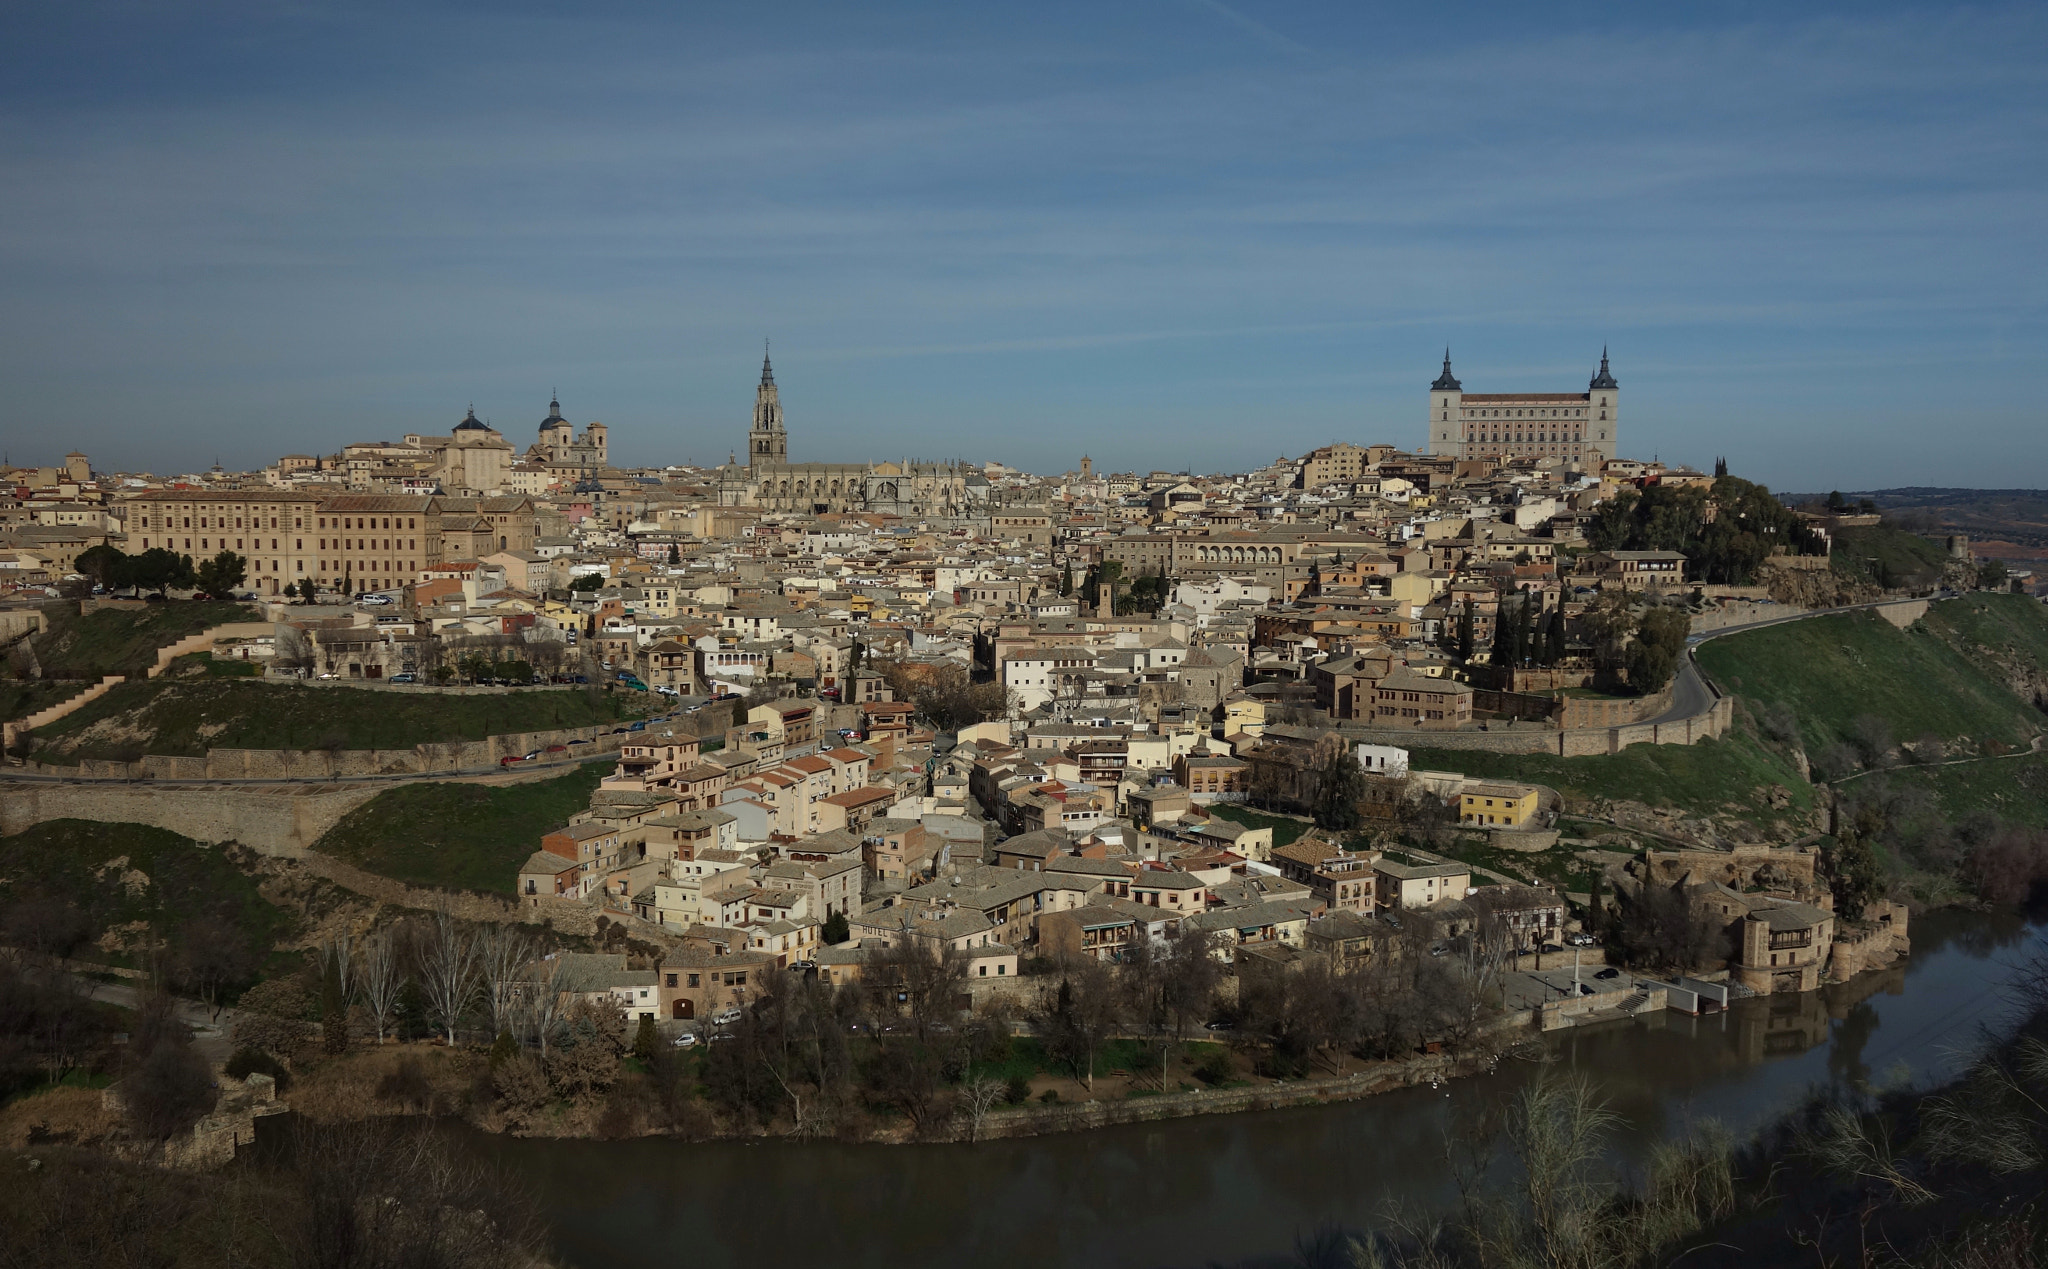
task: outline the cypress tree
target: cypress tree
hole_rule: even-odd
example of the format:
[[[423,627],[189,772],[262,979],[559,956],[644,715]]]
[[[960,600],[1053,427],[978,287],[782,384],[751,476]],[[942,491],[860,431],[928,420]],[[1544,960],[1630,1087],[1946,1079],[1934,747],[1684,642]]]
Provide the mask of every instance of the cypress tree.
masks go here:
[[[1461,660],[1469,661],[1475,652],[1474,633],[1474,604],[1469,594],[1464,600],[1458,626],[1457,643],[1457,650]]]
[[[343,991],[338,957],[331,951],[326,958],[322,978],[321,1003],[323,1049],[331,1055],[345,1052],[348,1044],[347,1021],[347,1006]]]

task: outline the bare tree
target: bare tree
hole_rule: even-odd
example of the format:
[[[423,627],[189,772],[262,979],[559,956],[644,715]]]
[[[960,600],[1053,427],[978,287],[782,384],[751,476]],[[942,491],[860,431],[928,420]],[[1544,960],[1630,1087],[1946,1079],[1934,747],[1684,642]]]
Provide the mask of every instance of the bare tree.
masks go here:
[[[397,948],[391,934],[387,931],[372,936],[365,943],[356,976],[364,1003],[372,1018],[380,1046],[395,1016],[405,979]]]
[[[959,1111],[967,1122],[970,1142],[978,1141],[989,1113],[1004,1100],[1006,1089],[1002,1082],[984,1075],[967,1080],[961,1087],[958,1103]]]
[[[519,1014],[528,1038],[540,1051],[542,1058],[546,1058],[550,1041],[563,1025],[564,1012],[565,970],[559,955],[537,962],[521,994],[521,1006]]]
[[[513,1029],[522,984],[521,975],[533,955],[532,941],[526,931],[514,926],[501,924],[492,927],[482,935],[480,955],[484,994],[489,1011],[493,1035]]]
[[[457,1024],[470,1005],[477,989],[479,968],[478,941],[475,936],[459,929],[445,906],[436,913],[432,937],[425,950],[423,984],[428,1005],[443,1027],[449,1045],[455,1044]]]

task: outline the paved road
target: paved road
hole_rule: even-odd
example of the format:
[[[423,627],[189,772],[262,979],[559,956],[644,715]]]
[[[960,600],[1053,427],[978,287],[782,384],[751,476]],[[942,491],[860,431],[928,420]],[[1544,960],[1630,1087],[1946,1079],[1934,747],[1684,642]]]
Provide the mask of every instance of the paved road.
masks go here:
[[[1733,625],[1687,637],[1687,653],[1674,682],[1671,708],[1658,716],[1644,721],[1651,724],[1677,723],[1704,713],[1714,705],[1715,695],[1698,669],[1692,653],[1700,643],[1725,635],[1845,612],[1921,601],[1913,599],[1891,599],[1817,610]],[[1953,594],[1930,597],[1927,603],[1956,598]]]
[[[182,997],[172,997],[176,1017],[192,1030],[194,1047],[211,1060],[223,1061],[230,1056],[233,1046],[230,1036],[235,1014],[232,1008],[222,1008],[217,1016],[200,1001]],[[97,979],[85,979],[90,985],[88,993],[90,998],[133,1009],[139,1008],[146,993],[139,985],[123,981],[108,982]]]

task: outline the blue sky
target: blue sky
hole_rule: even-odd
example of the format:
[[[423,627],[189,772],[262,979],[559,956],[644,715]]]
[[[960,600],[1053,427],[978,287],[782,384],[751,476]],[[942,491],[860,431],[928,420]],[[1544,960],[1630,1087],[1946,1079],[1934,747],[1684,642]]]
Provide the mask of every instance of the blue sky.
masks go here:
[[[795,459],[965,455],[1060,472],[1090,451],[1102,465],[1238,470],[1337,439],[1421,445],[1427,386],[1447,342],[1468,390],[1581,390],[1606,343],[1623,386],[1625,451],[1706,465],[1717,456],[1778,488],[2048,484],[2043,266],[2048,184],[2048,9],[1820,4],[1406,6],[1199,0],[992,5],[72,3],[0,10],[0,379],[9,401],[0,439],[17,463],[84,448],[99,466],[185,470],[452,426],[470,403],[524,445],[557,387],[572,419],[606,421],[622,462],[719,461],[743,442],[763,336],[773,337]]]

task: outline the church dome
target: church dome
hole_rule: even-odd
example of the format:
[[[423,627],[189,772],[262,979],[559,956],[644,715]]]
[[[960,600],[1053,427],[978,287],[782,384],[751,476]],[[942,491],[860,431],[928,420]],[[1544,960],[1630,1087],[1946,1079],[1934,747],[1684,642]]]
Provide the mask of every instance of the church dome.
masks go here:
[[[544,429],[559,425],[566,425],[567,421],[562,415],[558,399],[551,397],[549,413],[540,426]]]

